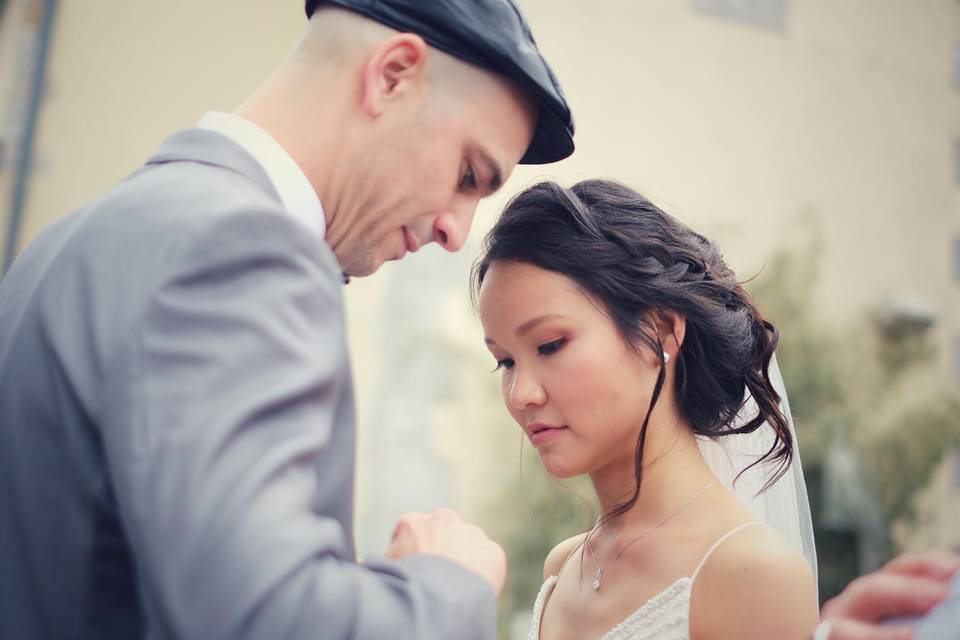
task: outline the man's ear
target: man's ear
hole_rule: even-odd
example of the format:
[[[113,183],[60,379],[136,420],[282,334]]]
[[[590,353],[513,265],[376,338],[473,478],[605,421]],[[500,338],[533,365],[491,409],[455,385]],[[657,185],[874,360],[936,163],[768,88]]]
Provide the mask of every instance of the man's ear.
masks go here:
[[[428,48],[423,39],[415,34],[406,33],[393,36],[379,45],[374,51],[364,68],[361,99],[364,111],[371,117],[379,117],[390,103],[414,90],[421,88],[424,80]]]

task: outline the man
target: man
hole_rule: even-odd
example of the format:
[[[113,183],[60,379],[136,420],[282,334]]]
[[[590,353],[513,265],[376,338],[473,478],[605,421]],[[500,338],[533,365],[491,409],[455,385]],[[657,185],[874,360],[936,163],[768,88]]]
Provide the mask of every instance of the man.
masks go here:
[[[822,611],[822,623],[812,637],[817,640],[952,640],[960,637],[960,556],[931,550],[930,552],[905,554],[893,560],[880,570],[856,579],[839,595],[825,604]]]
[[[198,127],[172,135],[146,165],[97,202],[60,220],[26,248],[0,286],[0,638],[112,637],[123,638],[494,638],[494,602],[507,570],[502,549],[449,510],[406,516],[398,526],[386,559],[356,565],[353,544],[354,411],[340,287],[345,276],[364,276],[432,241],[453,252],[464,244],[478,200],[499,188],[517,162],[548,163],[572,154],[573,123],[563,95],[512,0],[309,0],[307,33],[278,71],[233,114],[206,114]]]

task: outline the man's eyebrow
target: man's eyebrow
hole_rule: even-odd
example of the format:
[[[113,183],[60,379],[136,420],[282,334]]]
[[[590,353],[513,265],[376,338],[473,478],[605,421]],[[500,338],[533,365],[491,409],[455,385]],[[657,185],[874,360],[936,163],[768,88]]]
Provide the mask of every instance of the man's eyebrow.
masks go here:
[[[494,158],[484,149],[479,146],[474,146],[474,152],[485,165],[487,165],[487,170],[490,176],[488,183],[488,191],[492,193],[499,189],[503,183],[503,172]]]

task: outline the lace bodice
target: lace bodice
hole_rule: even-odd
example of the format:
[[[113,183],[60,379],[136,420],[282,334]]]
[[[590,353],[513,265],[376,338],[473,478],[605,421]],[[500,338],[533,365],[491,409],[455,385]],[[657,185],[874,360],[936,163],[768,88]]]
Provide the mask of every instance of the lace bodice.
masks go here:
[[[631,615],[602,636],[599,640],[689,640],[689,609],[692,581],[690,577],[682,577],[645,603]],[[534,606],[532,624],[526,640],[539,640],[539,629],[545,603],[557,582],[558,576],[550,576],[541,588]]]
[[[713,551],[725,540],[741,530],[762,523],[750,522],[735,528],[727,533],[714,543],[706,553],[691,576],[681,577],[668,587],[641,605],[636,611],[603,635],[597,640],[689,640],[689,616],[692,587],[697,575]],[[531,626],[526,640],[540,640],[539,632],[545,605],[558,580],[558,576],[550,576],[541,587],[534,605]]]

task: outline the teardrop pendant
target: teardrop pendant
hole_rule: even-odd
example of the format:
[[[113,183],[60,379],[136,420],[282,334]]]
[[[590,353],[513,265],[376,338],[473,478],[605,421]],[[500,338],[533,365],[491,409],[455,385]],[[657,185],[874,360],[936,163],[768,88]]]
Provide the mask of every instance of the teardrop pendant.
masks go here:
[[[601,579],[603,574],[603,570],[598,568],[597,573],[595,579],[592,584],[593,591],[598,591],[601,587]]]

